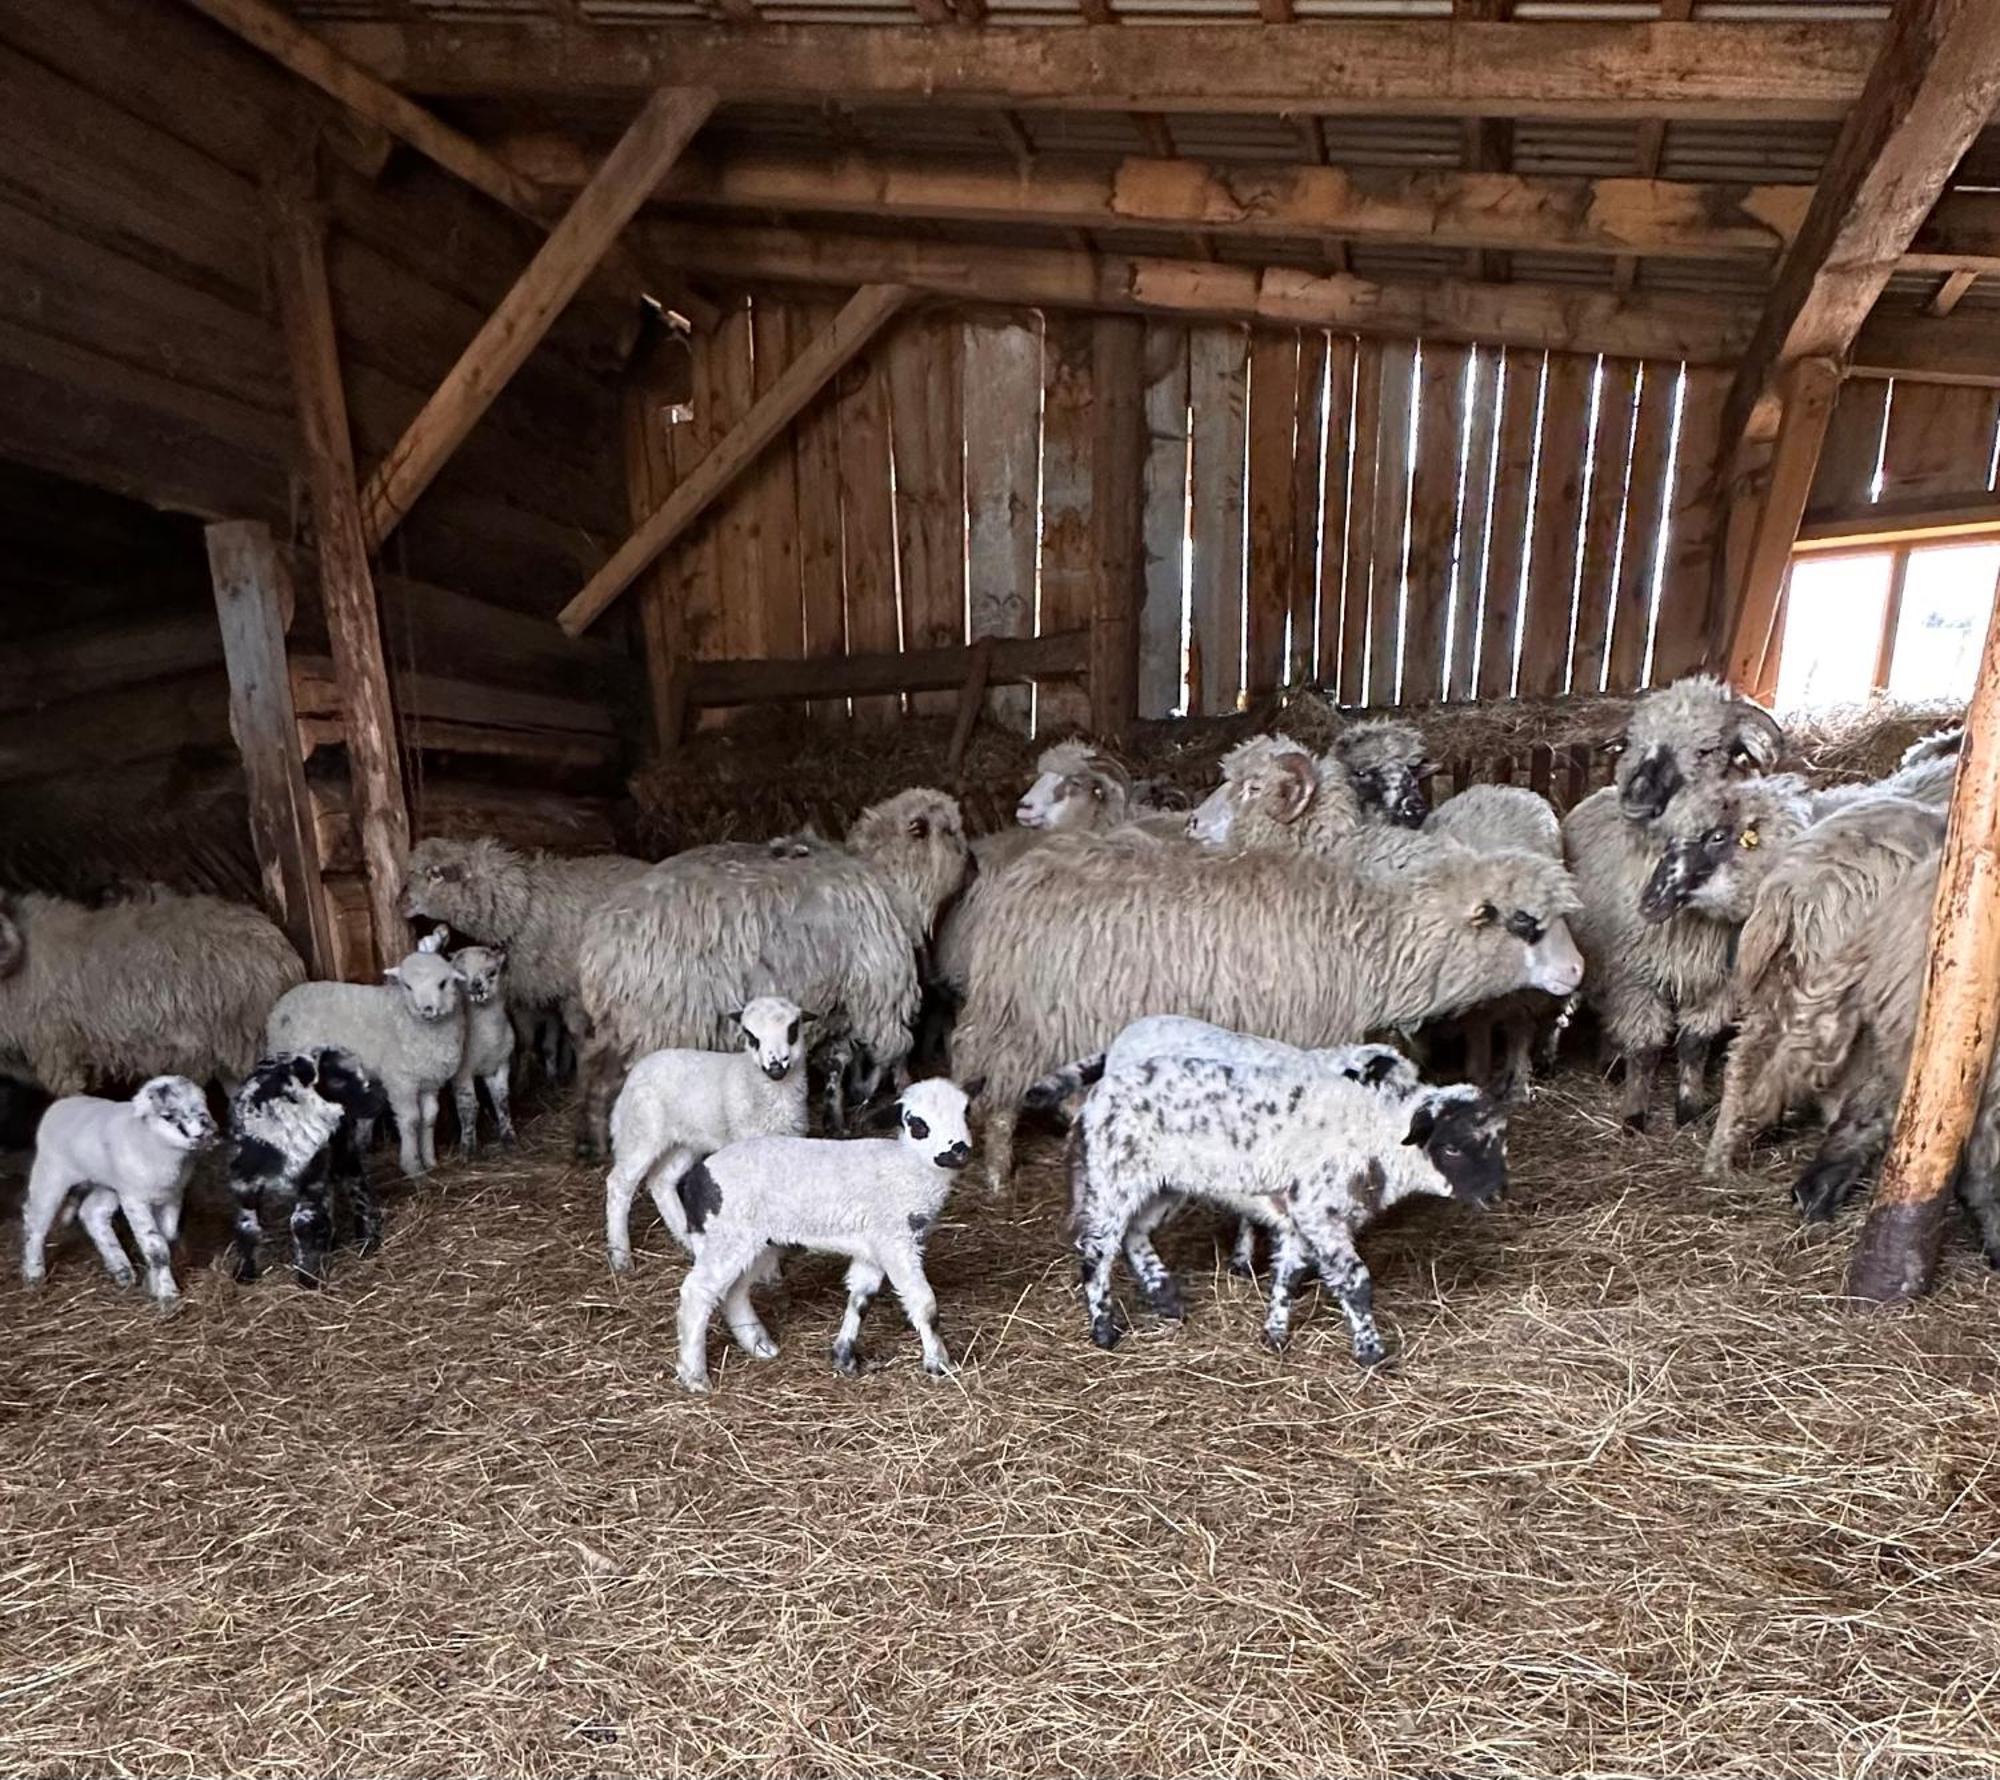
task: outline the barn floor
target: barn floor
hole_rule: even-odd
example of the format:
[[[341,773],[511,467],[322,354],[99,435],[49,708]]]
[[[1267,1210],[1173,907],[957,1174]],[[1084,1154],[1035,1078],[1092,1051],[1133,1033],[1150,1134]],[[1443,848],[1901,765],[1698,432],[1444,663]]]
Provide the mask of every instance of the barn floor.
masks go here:
[[[1190,1322],[1099,1354],[1086,1343],[1061,1236],[1056,1147],[1035,1150],[1023,1209],[1003,1213],[970,1194],[934,1241],[932,1271],[962,1375],[933,1385],[888,1302],[869,1322],[876,1374],[844,1385],[826,1364],[840,1293],[832,1263],[804,1263],[772,1322],[786,1353],[769,1367],[724,1357],[710,1401],[672,1385],[675,1262],[648,1213],[637,1274],[615,1282],[601,1263],[599,1178],[568,1161],[562,1117],[543,1116],[519,1155],[391,1196],[387,1249],[316,1296],[275,1275],[242,1292],[210,1260],[221,1224],[201,1224],[173,1318],[109,1287],[80,1235],[62,1244],[43,1293],[0,1286],[0,1771],[276,1774],[1126,1772],[1896,1774],[1990,1769],[2000,1742],[2000,1288],[1957,1237],[1936,1299],[1889,1318],[1834,1303],[1847,1241],[1796,1232],[1777,1166],[1721,1187],[1700,1180],[1693,1140],[1621,1138],[1608,1088],[1573,1073],[1517,1121],[1514,1196],[1487,1216],[1422,1206],[1367,1244],[1401,1364],[1387,1377],[1357,1373],[1335,1308],[1315,1302],[1282,1361],[1258,1347],[1253,1289],[1224,1275],[1193,1219],[1170,1251],[1194,1277]]]

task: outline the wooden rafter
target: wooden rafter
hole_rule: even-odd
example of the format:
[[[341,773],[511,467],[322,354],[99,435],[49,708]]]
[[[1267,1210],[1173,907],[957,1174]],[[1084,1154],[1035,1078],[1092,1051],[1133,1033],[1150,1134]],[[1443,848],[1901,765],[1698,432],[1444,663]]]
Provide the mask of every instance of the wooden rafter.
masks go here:
[[[833,322],[804,349],[728,433],[681,479],[668,499],[633,534],[559,615],[561,626],[571,636],[580,635],[720,494],[726,490],[847,363],[866,346],[906,303],[911,292],[897,284],[868,284],[847,302]]]
[[[645,234],[688,268],[730,278],[840,286],[886,280],[965,301],[1140,312],[1329,327],[1366,333],[1726,362],[1737,355],[1754,319],[1749,310],[1695,298],[1623,299],[1577,287],[1461,283],[1383,284],[1348,275],[1322,275],[1288,266],[1260,266],[746,227],[655,224]]]
[[[1665,144],[1666,119],[1658,117],[1641,120],[1635,133],[1634,171],[1641,179],[1657,179]],[[1614,289],[1630,291],[1636,283],[1638,263],[1636,257],[1628,255],[1619,257],[1614,267]],[[1685,21],[1692,16],[1693,0],[1660,0],[1662,20]]]
[[[681,151],[713,110],[716,95],[701,89],[665,88],[654,94],[430,398],[370,478],[361,498],[369,550],[379,548],[522,364]]]
[[[1065,106],[1082,109],[1533,116],[1838,118],[1859,95],[1884,29],[1871,22],[1495,23],[1419,20],[1319,20],[1282,25],[1176,24],[951,32],[920,26],[613,27],[456,21],[327,25],[325,39],[407,92],[468,95],[639,92],[669,81],[713,87],[729,99],[820,104],[830,98],[884,103]]]
[[[1962,309],[1948,318],[1935,318],[1913,311],[1877,312],[1861,330],[1846,366],[1849,376],[1917,376],[1926,381],[1985,387],[2000,386],[2000,331],[1988,314]]]
[[[2000,7],[1987,0],[1900,0],[1862,94],[1847,117],[1821,175],[1807,216],[1781,267],[1754,339],[1732,386],[1725,417],[1725,441],[1769,436],[1776,423],[1774,396],[1784,366],[1811,355],[1842,359],[1973,139],[2000,105]]]
[[[1946,274],[1927,307],[1929,315],[1941,318],[1947,317],[1953,313],[1978,277],[1978,271],[1959,269]]]

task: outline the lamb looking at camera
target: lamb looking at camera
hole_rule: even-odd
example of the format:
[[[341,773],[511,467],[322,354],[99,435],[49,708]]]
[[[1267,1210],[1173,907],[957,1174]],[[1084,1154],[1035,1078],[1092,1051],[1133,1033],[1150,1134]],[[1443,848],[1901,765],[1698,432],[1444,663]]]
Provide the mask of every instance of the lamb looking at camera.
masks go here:
[[[1198,1035],[1182,1030],[1164,1053],[1141,1045],[1106,1070],[1084,1105],[1074,1187],[1076,1220],[1092,1339],[1109,1348],[1120,1336],[1109,1291],[1116,1257],[1122,1251],[1150,1308],[1171,1320],[1184,1314],[1177,1286],[1151,1242],[1152,1231],[1183,1202],[1201,1199],[1272,1230],[1274,1270],[1264,1340],[1278,1348],[1288,1337],[1293,1293],[1307,1268],[1314,1268],[1348,1315],[1356,1360],[1373,1365],[1385,1356],[1372,1314],[1372,1286],[1355,1237],[1382,1210],[1414,1195],[1450,1196],[1483,1205],[1505,1187],[1505,1116],[1475,1087],[1427,1088],[1394,1071],[1374,1087],[1353,1078],[1347,1059],[1219,1034],[1207,1055],[1198,1048]]]
[[[166,1076],[149,1080],[129,1102],[78,1095],[55,1101],[41,1119],[23,1212],[22,1279],[27,1284],[39,1284],[45,1276],[44,1250],[48,1232],[59,1214],[79,1217],[114,1282],[131,1285],[134,1271],[111,1221],[121,1210],[144,1258],[149,1296],[163,1306],[179,1297],[170,1262],[187,1181],[197,1155],[214,1144],[218,1133],[199,1086],[184,1077]]]
[[[766,996],[753,999],[738,1016],[744,1047],[734,1052],[667,1050],[644,1056],[629,1073],[611,1115],[613,1165],[606,1182],[606,1234],[611,1268],[618,1273],[631,1269],[630,1213],[639,1184],[645,1183],[667,1227],[684,1247],[688,1241],[687,1220],[676,1188],[688,1169],[717,1150],[757,1135],[803,1136],[807,1129],[806,1015],[788,999]]]
[[[682,1176],[679,1186],[694,1261],[680,1291],[678,1380],[691,1391],[708,1390],[705,1331],[718,1301],[740,1346],[759,1359],[778,1352],[749,1303],[759,1259],[775,1244],[849,1257],[847,1306],[833,1349],[835,1367],[849,1377],[861,1370],[857,1341],[863,1313],[885,1279],[893,1286],[922,1345],[925,1369],[935,1377],[950,1372],[950,1360],[936,1327],[936,1302],[923,1270],[923,1246],[954,1183],[971,1158],[966,1104],[983,1086],[929,1078],[905,1089],[897,1103],[899,1134],[893,1139],[828,1140],[778,1136],[756,1138],[718,1152]]]
[[[464,946],[449,959],[463,980],[465,1008],[465,1042],[459,1067],[453,1081],[453,1094],[458,1118],[460,1155],[468,1160],[477,1153],[478,1085],[485,1085],[492,1106],[497,1137],[504,1147],[516,1142],[509,1101],[511,1066],[516,1044],[515,1028],[508,1009],[507,975],[508,953],[504,946]]]

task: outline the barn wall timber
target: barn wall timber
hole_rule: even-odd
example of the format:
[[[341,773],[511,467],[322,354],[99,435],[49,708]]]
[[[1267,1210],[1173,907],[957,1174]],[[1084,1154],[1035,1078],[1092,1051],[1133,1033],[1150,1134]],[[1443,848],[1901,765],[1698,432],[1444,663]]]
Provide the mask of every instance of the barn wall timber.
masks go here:
[[[159,505],[209,517],[258,517],[289,533],[295,436],[285,361],[266,286],[260,181],[298,156],[303,132],[328,115],[317,95],[186,7],[149,0],[65,0],[65,4],[0,7],[0,454]],[[616,394],[593,357],[622,324],[601,297],[585,294],[520,373],[389,547],[389,566],[523,609],[552,610],[597,563],[622,522]],[[357,456],[364,475],[395,440],[534,250],[535,231],[413,156],[399,153],[372,183],[323,152],[331,281]]]
[[[1844,383],[1827,431],[1808,506],[1809,515],[1848,512],[1879,502],[1920,511],[1927,507],[1954,509],[1985,498],[1993,491],[1996,450],[2000,445],[2000,391],[1975,387],[1857,378]]]
[[[695,661],[764,652],[759,625],[815,639],[811,653],[872,653],[1086,628],[1122,597],[1142,716],[1226,714],[1286,686],[1318,682],[1354,706],[1633,690],[1700,664],[1707,631],[1722,373],[1648,361],[1210,324],[1145,323],[1128,448],[1138,474],[1113,477],[1096,419],[1107,412],[1090,315],[985,315],[933,310],[901,320],[672,554]],[[798,343],[825,319],[790,295],[754,292],[720,329],[696,341],[695,414],[678,430],[692,462],[766,376],[767,338]],[[990,716],[1039,731],[1088,722],[1088,694],[1075,680],[989,692]],[[816,489],[818,585],[808,590],[795,551],[771,563],[772,484]],[[1098,504],[1117,486],[1139,504],[1139,547],[1110,568]],[[860,700],[871,722],[951,709],[949,692]],[[837,575],[841,635],[809,616],[834,607]],[[833,433],[837,473],[817,462]],[[754,562],[761,594],[743,585]]]

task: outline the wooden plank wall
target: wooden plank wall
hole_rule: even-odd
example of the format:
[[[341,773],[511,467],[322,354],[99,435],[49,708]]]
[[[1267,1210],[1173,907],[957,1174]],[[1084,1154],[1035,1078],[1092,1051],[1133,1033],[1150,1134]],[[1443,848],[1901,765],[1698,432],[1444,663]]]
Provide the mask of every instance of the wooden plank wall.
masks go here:
[[[1107,573],[1131,578],[1121,610],[1134,621],[1138,716],[1227,713],[1289,685],[1319,682],[1353,705],[1633,690],[1700,663],[1715,526],[1716,373],[1651,362],[1206,324],[1145,324],[1136,389],[1102,392],[1096,338],[1107,321],[1079,315],[966,315],[932,311],[901,321],[680,550],[698,616],[738,598],[743,553],[762,549],[762,631],[702,621],[691,626],[697,659],[744,655],[774,626],[795,637],[799,602],[845,614],[844,641],[809,618],[813,652],[915,649],[1091,625]],[[752,295],[747,313],[696,344],[710,409],[685,430],[697,451],[734,407],[732,392],[765,380],[769,338],[799,343],[825,318],[789,297]],[[771,480],[787,492],[812,486],[822,584],[809,594],[791,555],[774,567],[768,553]],[[991,691],[988,714],[1017,727],[1059,728],[1089,721],[1086,690],[1074,682]],[[1105,552],[1102,498],[1140,502],[1138,551]],[[866,720],[949,709],[951,693],[866,700]]]
[[[1879,502],[1917,509],[1961,507],[1984,499],[1992,492],[1996,434],[2000,434],[2000,391],[1902,380],[1852,379],[1843,386],[1827,432],[1808,506],[1809,516],[1851,511]]]

